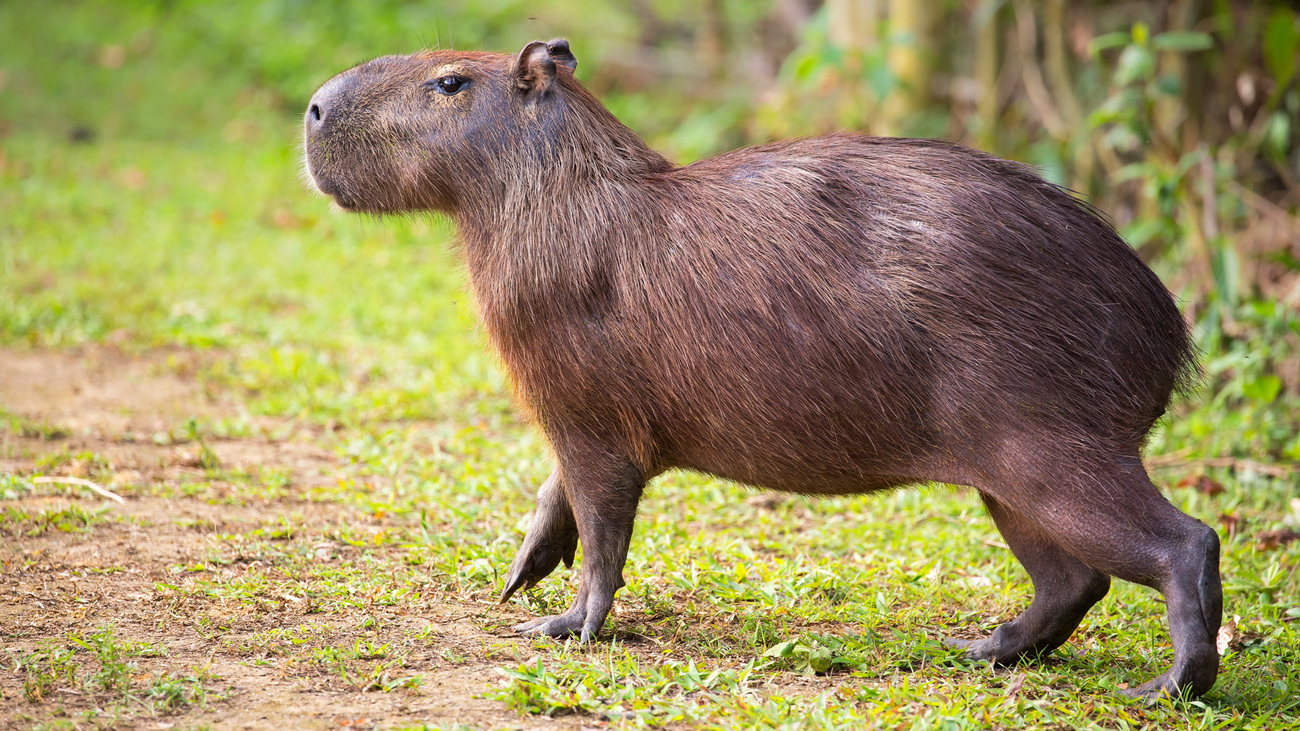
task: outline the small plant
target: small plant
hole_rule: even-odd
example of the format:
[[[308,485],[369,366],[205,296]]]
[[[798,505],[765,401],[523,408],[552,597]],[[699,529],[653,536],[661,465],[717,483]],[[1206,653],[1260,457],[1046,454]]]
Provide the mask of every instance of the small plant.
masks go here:
[[[46,421],[20,420],[18,424],[17,431],[22,437],[44,441],[52,441],[64,439],[71,435],[71,431],[64,427],[54,425]]]
[[[53,639],[45,640],[38,650],[17,658],[16,668],[23,676],[23,695],[31,703],[41,703],[61,689],[91,696],[101,706],[91,714],[95,717],[107,713],[121,717],[132,703],[141,702],[153,713],[173,713],[191,705],[204,705],[210,694],[209,686],[216,678],[205,668],[190,674],[166,672],[141,686],[142,679],[149,676],[139,667],[138,658],[161,658],[165,653],[159,645],[140,643],[119,639],[111,626],[103,626],[88,634],[71,634],[66,637],[67,645]]]
[[[87,510],[76,504],[70,504],[64,507],[55,509],[30,510],[23,508],[6,506],[0,513],[0,530],[8,530],[11,534],[32,537],[43,535],[52,529],[68,533],[85,533],[95,524],[103,520],[107,512],[106,508]]]
[[[74,651],[59,647],[53,641],[47,640],[42,645],[41,649],[17,659],[17,668],[23,675],[23,695],[29,702],[38,703],[42,701],[58,688],[65,687],[75,687],[78,682],[77,678],[80,667],[74,660]]]
[[[764,658],[773,658],[777,666],[784,666],[789,669],[811,675],[823,675],[831,673],[836,668],[848,668],[851,664],[836,653],[841,643],[827,638],[793,638],[773,646],[763,653]]]
[[[168,673],[152,681],[139,695],[148,704],[154,713],[168,714],[178,712],[192,705],[202,707],[206,706],[210,692],[208,686],[215,678],[205,667],[190,675]]]
[[[185,422],[184,429],[187,439],[197,445],[199,449],[197,460],[198,466],[209,472],[218,470],[220,466],[220,461],[217,455],[207,444],[202,434],[197,420],[192,418]]]

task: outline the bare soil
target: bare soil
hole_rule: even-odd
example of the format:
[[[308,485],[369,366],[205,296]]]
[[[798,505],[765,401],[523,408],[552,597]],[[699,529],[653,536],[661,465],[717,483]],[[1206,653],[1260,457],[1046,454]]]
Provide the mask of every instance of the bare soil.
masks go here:
[[[0,501],[0,508],[31,512],[73,505],[103,515],[83,531],[0,529],[0,728],[24,728],[55,722],[69,727],[286,729],[379,728],[425,724],[435,727],[546,728],[604,724],[590,717],[523,717],[479,696],[501,678],[494,668],[531,655],[528,645],[494,628],[523,617],[521,610],[496,607],[488,597],[420,599],[417,608],[370,606],[325,612],[266,583],[254,603],[160,589],[192,579],[188,567],[202,566],[200,575],[231,577],[254,569],[268,573],[266,556],[241,554],[240,536],[292,522],[294,533],[284,539],[285,550],[311,551],[324,566],[348,556],[351,548],[320,540],[329,524],[375,522],[336,503],[305,499],[306,490],[338,479],[347,470],[310,429],[283,423],[261,423],[267,436],[210,442],[223,467],[287,471],[288,487],[268,499],[225,499],[210,492],[192,497],[164,490],[198,471],[194,444],[170,444],[154,435],[173,433],[186,418],[239,416],[238,404],[204,391],[191,376],[199,356],[181,352],[130,356],[108,347],[74,351],[0,350],[0,407],[25,422],[52,428],[0,428],[0,477],[39,472],[93,477],[126,496],[123,506],[75,488],[47,484],[35,496]],[[123,640],[161,646],[160,657],[137,657],[139,687],[167,672],[190,674],[205,667],[212,676],[208,701],[161,715],[138,700],[122,703],[75,686],[60,688],[38,702],[28,699],[17,659],[43,646],[107,625]],[[399,674],[424,676],[419,687],[366,691],[295,654],[257,640],[275,628],[307,633],[307,646],[351,647],[358,639],[399,648],[406,660]]]

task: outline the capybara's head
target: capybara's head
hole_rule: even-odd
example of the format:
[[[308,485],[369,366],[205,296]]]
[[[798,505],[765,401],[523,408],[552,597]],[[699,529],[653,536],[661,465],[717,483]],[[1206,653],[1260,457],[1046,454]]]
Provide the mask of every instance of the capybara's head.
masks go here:
[[[572,76],[577,63],[566,40],[528,43],[517,55],[452,51],[428,51],[405,56],[384,56],[341,73],[322,86],[312,97],[305,118],[306,165],[314,184],[346,210],[380,213],[427,209],[456,213],[467,200],[499,194],[521,177],[542,178],[534,183],[558,184],[609,157],[611,166],[627,165],[627,150],[649,152],[632,132],[621,125]]]
[[[312,96],[305,118],[306,165],[315,185],[346,210],[386,212],[428,208],[447,210],[455,206],[459,186],[453,182],[457,176],[470,175],[530,131],[529,118],[539,116],[536,110],[555,96],[555,87],[571,76],[576,61],[564,40],[529,43],[516,57],[477,52],[436,51],[378,58],[335,76]]]

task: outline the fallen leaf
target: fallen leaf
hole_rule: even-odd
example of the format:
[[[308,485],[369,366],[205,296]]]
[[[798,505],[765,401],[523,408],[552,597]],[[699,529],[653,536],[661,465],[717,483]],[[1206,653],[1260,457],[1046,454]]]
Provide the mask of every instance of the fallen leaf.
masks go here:
[[[1222,656],[1225,654],[1236,634],[1237,623],[1240,618],[1238,615],[1234,615],[1232,619],[1222,625],[1217,633],[1216,642],[1216,647],[1219,655]]]
[[[1219,522],[1227,531],[1229,541],[1235,538],[1240,528],[1245,521],[1239,515],[1225,513],[1219,515]]]
[[[1266,531],[1257,534],[1257,541],[1256,548],[1260,551],[1274,550],[1287,544],[1293,541],[1300,540],[1300,532],[1290,529],[1278,529],[1274,530]]]
[[[1222,494],[1225,490],[1224,486],[1219,482],[1205,475],[1197,475],[1199,476],[1185,478],[1177,483],[1177,487],[1194,489],[1203,494],[1211,496]]]
[[[1011,698],[1015,697],[1020,692],[1027,677],[1026,673],[1020,673],[1013,677],[1011,681],[1008,685],[1005,693],[1006,697]]]

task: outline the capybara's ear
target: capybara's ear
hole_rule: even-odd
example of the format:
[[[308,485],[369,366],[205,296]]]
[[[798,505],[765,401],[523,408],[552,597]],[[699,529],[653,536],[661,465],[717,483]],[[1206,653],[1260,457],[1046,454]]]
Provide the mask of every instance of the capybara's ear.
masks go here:
[[[575,71],[578,62],[576,58],[572,53],[567,39],[558,38],[547,42],[546,46],[549,56],[556,64],[566,67],[571,71]]]
[[[563,66],[571,71],[576,67],[577,61],[570,51],[567,40],[556,39],[549,42],[534,41],[526,45],[516,57],[512,65],[511,74],[517,88],[525,92],[542,91],[548,88],[553,81],[557,72],[557,66]]]

